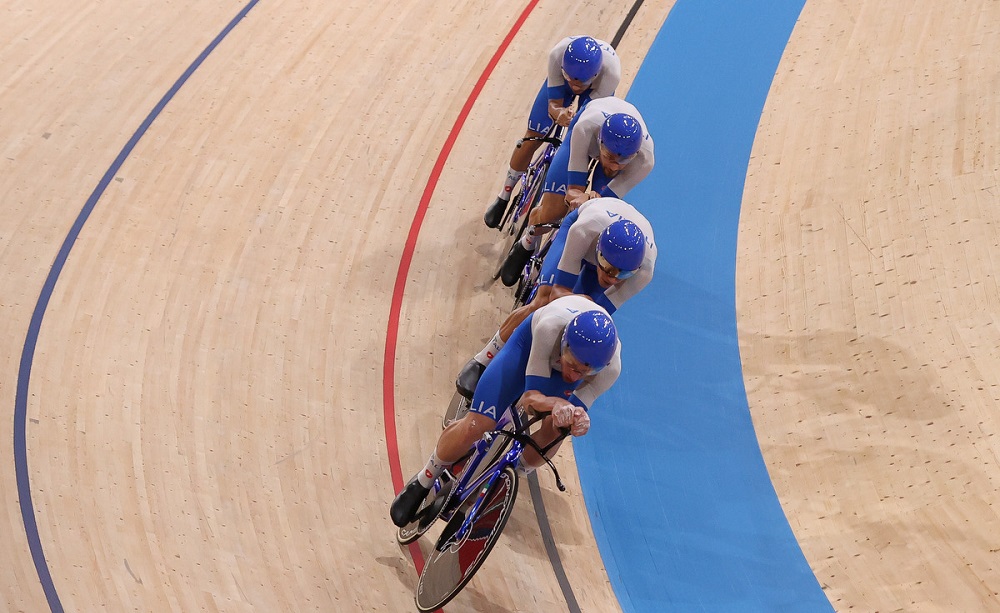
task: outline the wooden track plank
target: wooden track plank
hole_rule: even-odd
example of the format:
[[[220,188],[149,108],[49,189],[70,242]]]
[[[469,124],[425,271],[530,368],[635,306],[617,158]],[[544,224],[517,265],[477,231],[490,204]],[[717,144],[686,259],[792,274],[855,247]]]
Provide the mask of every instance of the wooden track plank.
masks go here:
[[[779,68],[755,142],[741,218],[738,276],[738,306],[743,362],[751,408],[771,475],[795,533],[834,606],[839,610],[989,611],[1000,601],[1000,579],[995,562],[998,530],[997,445],[995,316],[998,294],[992,260],[998,239],[995,199],[989,196],[997,184],[997,4],[970,1],[950,6],[808,1]]]
[[[61,602],[67,610],[118,609],[159,610],[409,610],[416,578],[405,550],[396,545],[386,509],[392,494],[379,406],[386,317],[395,269],[420,191],[458,110],[521,6],[500,3],[261,3],[232,31],[165,108],[114,177],[84,228],[53,293],[35,353],[28,406],[30,470],[40,536]],[[244,4],[87,6],[50,2],[33,10],[4,8],[0,104],[16,121],[3,122],[5,216],[0,224],[5,347],[0,393],[12,403],[20,344],[48,267],[88,194],[151,108]],[[404,467],[423,461],[457,366],[501,317],[506,298],[481,286],[483,254],[492,238],[478,219],[540,81],[545,49],[566,33],[588,31],[609,39],[631,5],[582,2],[544,4],[516,40],[467,127],[435,198],[406,293],[398,370]],[[563,604],[525,497],[487,578],[473,583],[453,610],[558,610]],[[12,478],[4,477],[3,593],[11,609],[42,610],[46,607],[23,537]],[[566,541],[585,611],[616,608],[578,496],[561,499],[576,525]],[[632,75],[656,26],[628,42]],[[650,24],[661,23],[670,5],[652,2],[643,9]],[[516,563],[531,571],[499,576],[495,570]],[[528,78],[518,77],[518,62],[533,62]],[[441,264],[448,261],[480,264],[455,270]]]

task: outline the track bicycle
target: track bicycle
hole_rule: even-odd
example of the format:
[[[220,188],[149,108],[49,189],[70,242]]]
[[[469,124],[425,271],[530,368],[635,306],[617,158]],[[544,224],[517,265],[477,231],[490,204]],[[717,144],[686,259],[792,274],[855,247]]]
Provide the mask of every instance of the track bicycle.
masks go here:
[[[531,301],[537,289],[541,267],[553,240],[561,225],[561,219],[557,221],[539,224],[535,227],[542,233],[542,237],[524,268],[518,280],[515,285],[513,311]],[[591,160],[588,170],[588,187],[597,165],[597,161]],[[523,228],[518,236],[523,233]]]
[[[518,489],[519,468],[524,450],[529,447],[538,452],[552,470],[560,491],[566,490],[552,462],[544,455],[569,434],[564,428],[560,437],[545,447],[540,447],[530,436],[530,428],[545,418],[549,413],[539,413],[529,418],[516,407],[507,407],[492,431],[485,433],[468,454],[448,469],[433,483],[432,494],[421,504],[413,521],[398,529],[397,539],[400,544],[407,544],[419,538],[439,519],[446,523],[426,562],[417,584],[415,602],[419,611],[433,611],[445,605],[461,591],[482,565],[499,538],[512,512]],[[460,400],[453,401],[447,412],[453,418],[468,410],[469,400],[455,393]]]
[[[504,264],[513,247],[514,243],[520,239],[527,226],[530,212],[540,201],[547,173],[557,149],[561,145],[565,128],[554,122],[546,134],[540,137],[528,137],[520,139],[517,144],[518,148],[528,141],[541,141],[545,144],[535,156],[525,172],[518,181],[517,194],[511,198],[498,227],[503,236],[500,258],[493,275],[493,280],[499,279]]]

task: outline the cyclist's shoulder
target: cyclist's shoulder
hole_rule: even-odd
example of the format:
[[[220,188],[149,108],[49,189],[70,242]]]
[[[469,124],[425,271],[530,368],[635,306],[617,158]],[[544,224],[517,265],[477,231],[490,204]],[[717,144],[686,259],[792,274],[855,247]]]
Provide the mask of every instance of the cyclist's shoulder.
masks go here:
[[[572,294],[555,299],[535,312],[536,318],[540,313],[542,319],[546,321],[560,321],[565,324],[581,313],[592,311],[598,311],[610,316],[606,309],[584,295]]]
[[[644,121],[638,109],[631,103],[621,98],[612,95],[593,99],[586,105],[581,114],[581,121],[586,117],[599,117],[602,122],[606,118],[611,115],[619,113],[624,113],[636,118],[644,125]]]
[[[618,58],[617,53],[615,49],[612,44],[608,42],[597,38],[593,38],[598,45],[602,51],[604,58],[611,57]]]
[[[644,215],[633,205],[620,198],[607,196],[586,201],[579,208],[578,218],[582,220],[598,219],[606,225],[619,219],[628,219],[634,221],[641,226],[648,223]]]

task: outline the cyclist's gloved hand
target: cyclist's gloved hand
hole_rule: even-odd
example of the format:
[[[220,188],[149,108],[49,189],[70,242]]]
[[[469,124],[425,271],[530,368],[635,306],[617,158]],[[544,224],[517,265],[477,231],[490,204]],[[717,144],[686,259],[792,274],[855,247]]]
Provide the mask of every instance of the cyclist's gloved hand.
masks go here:
[[[552,411],[553,424],[557,427],[562,428],[567,428],[572,426],[574,422],[574,406],[569,403],[564,403],[554,408]]]
[[[573,413],[573,420],[570,432],[571,432],[572,436],[577,437],[585,435],[590,430],[590,419],[587,411],[580,407],[575,407]]]

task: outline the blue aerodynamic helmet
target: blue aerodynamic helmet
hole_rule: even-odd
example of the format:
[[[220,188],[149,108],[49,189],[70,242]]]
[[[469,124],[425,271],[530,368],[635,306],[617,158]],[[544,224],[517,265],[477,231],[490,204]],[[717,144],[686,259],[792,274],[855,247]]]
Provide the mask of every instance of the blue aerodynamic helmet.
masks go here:
[[[619,157],[628,157],[634,155],[640,150],[644,136],[641,124],[636,118],[625,113],[615,113],[607,117],[601,127],[599,138],[602,144],[613,154]]]
[[[568,348],[574,357],[590,369],[589,374],[595,374],[610,363],[615,353],[617,346],[617,333],[616,328],[611,318],[603,312],[594,310],[581,313],[573,318],[567,325],[564,331],[562,339],[562,346],[564,350]]]
[[[562,69],[569,78],[585,82],[592,81],[599,74],[602,64],[603,54],[599,44],[592,37],[584,36],[572,40],[565,50],[562,61]]]
[[[618,270],[618,274],[612,275],[619,279],[625,279],[634,275],[644,262],[646,244],[645,237],[642,231],[634,222],[627,220],[617,220],[609,225],[601,234],[597,246],[597,252],[599,263],[601,259]]]

